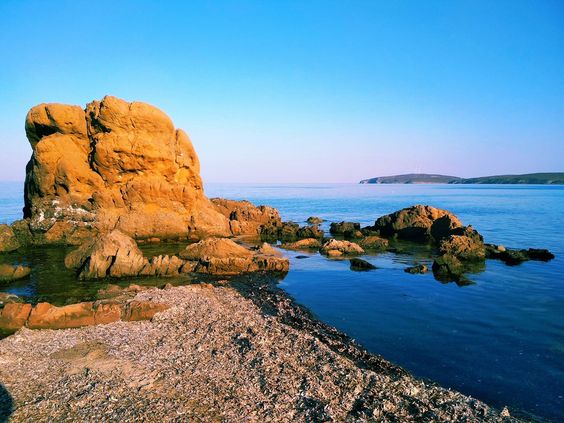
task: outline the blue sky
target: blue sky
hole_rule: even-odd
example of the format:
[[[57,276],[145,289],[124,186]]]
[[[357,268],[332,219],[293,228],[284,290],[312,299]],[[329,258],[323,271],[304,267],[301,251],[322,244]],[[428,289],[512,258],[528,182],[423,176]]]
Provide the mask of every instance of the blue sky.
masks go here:
[[[353,182],[373,176],[417,172],[442,173],[464,176],[541,171],[564,171],[564,3],[560,1],[198,1],[41,1],[1,0],[0,5],[0,180],[22,180],[31,151],[24,134],[24,118],[29,108],[44,101],[84,105],[107,94],[152,103],[169,114],[177,125],[189,132],[201,160],[204,182]]]

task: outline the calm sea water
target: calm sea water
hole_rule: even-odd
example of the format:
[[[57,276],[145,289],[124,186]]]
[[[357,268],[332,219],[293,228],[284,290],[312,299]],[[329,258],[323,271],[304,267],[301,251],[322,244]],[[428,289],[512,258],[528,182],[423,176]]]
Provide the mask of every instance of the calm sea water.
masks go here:
[[[556,254],[556,259],[548,263],[530,262],[512,268],[496,261],[488,261],[483,272],[469,275],[474,284],[462,287],[436,282],[431,274],[411,275],[404,272],[404,267],[415,262],[432,262],[426,248],[409,255],[388,253],[364,256],[379,268],[370,272],[352,272],[347,261],[326,259],[317,254],[309,254],[309,259],[298,259],[290,252],[291,270],[279,285],[322,320],[346,332],[367,348],[406,368],[417,376],[428,378],[499,407],[504,406],[555,421],[564,420],[564,187],[544,186],[376,185],[336,184],[276,185],[210,185],[206,186],[207,195],[249,200],[258,204],[268,204],[279,209],[284,219],[301,222],[313,215],[332,221],[350,220],[370,224],[379,216],[413,204],[421,203],[448,209],[481,232],[487,241],[511,247],[531,247],[548,248]],[[0,222],[9,222],[21,217],[21,184],[0,183]],[[50,256],[64,253],[44,249],[35,260],[49,260]],[[12,292],[24,295],[29,286],[10,286]]]

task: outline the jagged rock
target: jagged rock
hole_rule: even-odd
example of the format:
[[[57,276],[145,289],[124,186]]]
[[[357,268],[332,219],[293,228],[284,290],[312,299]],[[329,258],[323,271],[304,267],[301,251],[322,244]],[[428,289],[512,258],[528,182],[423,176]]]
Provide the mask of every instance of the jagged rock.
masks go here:
[[[0,281],[10,281],[20,279],[26,277],[31,273],[31,269],[29,267],[20,265],[0,264]]]
[[[8,252],[17,250],[21,246],[12,228],[5,224],[0,224],[0,252]]]
[[[350,232],[359,231],[360,229],[360,224],[358,223],[341,221],[343,222],[332,222],[330,225],[330,233],[335,235],[339,234],[343,234],[346,232]]]
[[[445,254],[436,258],[433,263],[432,267],[433,273],[436,279],[447,282],[452,281],[458,281],[462,278],[464,271],[464,267],[462,262],[456,257],[452,255]]]
[[[480,236],[455,235],[451,235],[446,238],[442,239],[439,246],[439,250],[441,254],[447,254],[455,256],[459,259],[465,261],[477,261],[484,260],[486,256],[485,246]]]
[[[437,241],[451,234],[452,230],[463,226],[459,220],[451,213],[445,210],[438,209],[430,206],[418,205],[409,207],[381,217],[377,219],[374,226],[367,228],[373,231],[379,231],[380,235],[387,237],[396,236],[405,240],[426,241],[433,240]]]
[[[103,278],[108,276],[115,277],[134,276],[139,274],[149,263],[142,253],[133,239],[118,230],[113,230],[112,232],[101,235],[86,243],[81,246],[67,255],[65,259],[65,267],[78,270],[79,279],[92,279]]]
[[[321,242],[319,239],[311,238],[307,238],[290,243],[285,243],[279,246],[282,248],[293,250],[300,250],[319,249],[321,246]]]
[[[234,235],[244,234],[255,235],[259,235],[264,227],[278,227],[283,224],[278,211],[271,207],[262,205],[258,207],[247,201],[239,201],[216,198],[212,198],[211,202],[222,215],[229,219],[229,223],[231,231]]]
[[[325,219],[318,218],[320,217],[311,216],[305,221],[310,224],[316,224],[314,225],[320,224],[325,221],[323,220]]]
[[[428,270],[427,266],[423,264],[416,264],[418,265],[408,267],[403,270],[407,273],[414,274],[423,274],[427,272]]]
[[[363,254],[364,250],[357,244],[349,241],[343,241],[332,239],[330,239],[321,246],[320,252],[331,257],[336,257],[344,255],[354,255]]]
[[[378,268],[367,261],[359,258],[353,258],[351,259],[350,260],[350,266],[351,270],[358,271],[364,271],[376,269]]]
[[[382,251],[386,250],[389,246],[389,241],[386,239],[376,235],[372,235],[361,239],[358,243],[362,248],[367,249]]]
[[[180,253],[181,258],[196,262],[194,269],[195,272],[222,275],[232,275],[236,274],[260,271],[264,271],[287,272],[289,268],[289,262],[286,258],[274,256],[271,253],[265,254],[259,251],[253,252],[229,239],[221,238],[208,238],[197,243],[190,245]]]

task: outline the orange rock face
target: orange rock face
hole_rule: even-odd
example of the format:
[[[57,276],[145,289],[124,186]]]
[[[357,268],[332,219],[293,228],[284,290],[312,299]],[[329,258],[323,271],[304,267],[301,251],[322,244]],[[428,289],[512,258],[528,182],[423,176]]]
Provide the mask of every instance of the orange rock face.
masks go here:
[[[118,229],[135,238],[218,235],[222,236],[231,235],[229,219],[217,210],[204,195],[198,158],[188,135],[180,129],[176,129],[168,116],[153,106],[139,102],[130,103],[108,95],[101,101],[93,101],[83,111],[80,107],[57,104],[41,104],[31,109],[26,118],[26,134],[34,152],[27,168],[24,216],[29,218],[32,231],[45,233],[44,242],[67,242],[80,231],[81,239],[88,238],[88,233]]]

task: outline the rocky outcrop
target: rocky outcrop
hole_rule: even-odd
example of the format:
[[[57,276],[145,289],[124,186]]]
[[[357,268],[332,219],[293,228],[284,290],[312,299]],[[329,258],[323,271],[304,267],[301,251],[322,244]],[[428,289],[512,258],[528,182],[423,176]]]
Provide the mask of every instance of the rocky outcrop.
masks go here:
[[[262,205],[258,207],[247,201],[239,201],[216,198],[210,199],[215,208],[224,216],[228,219],[231,232],[235,235],[245,234],[252,235],[260,235],[264,227],[278,227],[282,225],[282,221],[278,211],[271,207]]]
[[[261,238],[269,240],[280,240],[285,242],[294,241],[298,239],[315,238],[323,238],[324,232],[316,225],[311,225],[301,226],[294,222],[281,222],[281,223],[269,225],[265,225],[261,227]]]
[[[350,259],[350,269],[356,271],[366,271],[370,270],[377,269],[377,267],[365,260],[358,258],[354,258]]]
[[[9,252],[17,250],[21,246],[12,228],[5,224],[0,224],[0,253],[5,252]]]
[[[209,238],[190,245],[180,253],[180,257],[173,255],[160,255],[149,259],[144,256],[134,240],[118,230],[109,233],[98,236],[67,255],[64,262],[67,268],[76,269],[79,279],[98,279],[108,277],[116,278],[138,276],[173,276],[189,272],[206,273],[220,275],[231,275],[249,272],[266,271],[287,272],[289,268],[289,262],[275,249],[265,244],[254,250],[248,249],[227,238]]]
[[[502,246],[491,244],[485,244],[485,253],[487,258],[498,259],[509,265],[517,265],[529,260],[546,261],[550,261],[556,256],[547,249],[538,249],[534,248],[524,249],[509,249]]]
[[[455,256],[448,254],[443,254],[435,259],[432,266],[432,270],[435,277],[438,280],[446,282],[456,281],[460,281],[463,276],[465,269],[463,263]]]
[[[441,254],[449,254],[455,256],[459,259],[465,261],[483,261],[486,256],[486,251],[482,236],[476,231],[469,226],[461,230],[463,228],[458,228],[454,231],[461,234],[450,235],[440,241],[439,250]]]
[[[324,219],[315,216],[311,216],[305,221],[309,224],[313,224],[316,225],[320,224],[324,222]]]
[[[265,255],[265,247],[256,251],[252,251],[240,245],[229,239],[221,238],[208,238],[197,243],[190,245],[179,254],[181,258],[191,262],[195,263],[193,271],[200,273],[206,273],[218,275],[231,275],[243,273],[262,271],[285,272],[289,270],[289,260],[274,254],[271,249],[266,249]]]
[[[95,234],[117,229],[134,238],[199,238],[210,235],[257,234],[263,224],[281,223],[277,211],[268,207],[255,207],[246,202],[209,201],[204,194],[198,157],[188,136],[183,130],[175,128],[169,117],[157,108],[142,102],[128,102],[107,95],[103,100],[90,102],[84,111],[81,107],[58,104],[41,104],[32,108],[26,118],[25,131],[34,153],[27,167],[24,214],[35,244],[56,243],[79,244]]]
[[[292,250],[304,250],[319,249],[322,245],[320,240],[315,238],[308,238],[289,243],[285,243],[279,246],[282,248]]]
[[[7,281],[11,281],[21,279],[27,277],[31,273],[31,269],[29,267],[20,265],[0,264],[0,282]]]
[[[377,219],[374,226],[368,228],[369,230],[378,231],[381,236],[388,237],[396,236],[401,239],[420,241],[432,241],[439,242],[441,239],[450,235],[454,229],[462,227],[461,223],[456,216],[445,210],[439,209],[429,206],[419,205],[415,205],[381,217]]]
[[[129,321],[149,320],[157,313],[170,308],[166,304],[147,301],[140,301],[133,300],[123,303],[108,301],[84,302],[58,307],[48,303],[39,303],[33,308],[31,304],[23,303],[7,303],[0,311],[0,332],[8,333],[16,331],[25,326],[30,329],[63,329],[112,323],[120,320]]]
[[[340,235],[344,234],[348,232],[352,233],[360,230],[360,224],[358,223],[341,221],[343,222],[332,222],[330,225],[330,233],[334,235]]]
[[[320,252],[330,257],[337,257],[345,255],[356,255],[363,254],[364,250],[357,244],[349,241],[343,241],[334,239],[330,239],[321,246]]]

